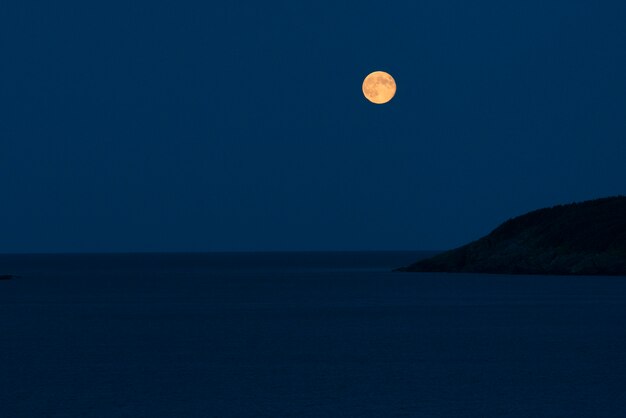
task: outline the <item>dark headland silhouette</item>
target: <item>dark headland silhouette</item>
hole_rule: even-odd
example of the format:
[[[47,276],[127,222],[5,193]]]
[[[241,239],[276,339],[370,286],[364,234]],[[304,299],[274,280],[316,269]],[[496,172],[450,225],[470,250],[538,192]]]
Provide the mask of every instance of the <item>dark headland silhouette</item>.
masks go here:
[[[15,278],[18,276],[6,274],[0,274],[0,280],[10,280]]]
[[[460,272],[514,274],[579,275],[626,275],[626,196],[617,196],[558,206],[536,210],[505,222],[486,236],[463,246],[414,263],[396,271],[423,272]]]

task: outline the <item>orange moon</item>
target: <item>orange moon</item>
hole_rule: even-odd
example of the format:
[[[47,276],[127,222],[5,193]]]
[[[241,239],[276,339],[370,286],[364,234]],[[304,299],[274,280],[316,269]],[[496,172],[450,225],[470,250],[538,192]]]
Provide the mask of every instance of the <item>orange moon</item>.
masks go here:
[[[362,89],[364,96],[371,102],[377,104],[383,104],[389,102],[394,96],[396,92],[396,84],[394,78],[389,74],[383,71],[375,71],[368,75],[363,82]]]

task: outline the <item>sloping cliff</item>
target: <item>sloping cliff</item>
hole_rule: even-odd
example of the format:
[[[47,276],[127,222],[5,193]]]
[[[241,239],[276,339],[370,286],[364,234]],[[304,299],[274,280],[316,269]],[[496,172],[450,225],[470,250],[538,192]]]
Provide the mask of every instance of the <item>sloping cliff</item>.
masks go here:
[[[618,196],[540,209],[509,220],[498,227],[485,237],[456,249],[451,250],[398,269],[398,271],[423,272],[462,272],[518,274],[601,275],[626,275],[626,197]]]

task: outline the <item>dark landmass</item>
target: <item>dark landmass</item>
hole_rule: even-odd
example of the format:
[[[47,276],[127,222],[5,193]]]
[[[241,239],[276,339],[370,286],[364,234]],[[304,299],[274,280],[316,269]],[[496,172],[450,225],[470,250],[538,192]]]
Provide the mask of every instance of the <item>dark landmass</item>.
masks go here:
[[[16,278],[18,276],[12,275],[4,274],[6,275],[0,275],[0,280],[8,280]]]
[[[451,250],[398,269],[396,271],[423,272],[455,272],[519,274],[578,275],[626,275],[626,197],[618,196],[540,209],[509,220],[498,227],[485,237],[456,249]]]

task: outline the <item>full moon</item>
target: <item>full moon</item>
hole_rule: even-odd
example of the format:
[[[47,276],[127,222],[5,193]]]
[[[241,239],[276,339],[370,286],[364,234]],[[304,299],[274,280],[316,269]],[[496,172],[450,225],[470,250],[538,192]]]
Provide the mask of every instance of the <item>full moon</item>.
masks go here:
[[[383,104],[389,102],[394,97],[396,90],[396,85],[395,81],[391,75],[383,71],[375,71],[368,75],[363,82],[362,89],[364,96],[371,102],[377,104]]]

